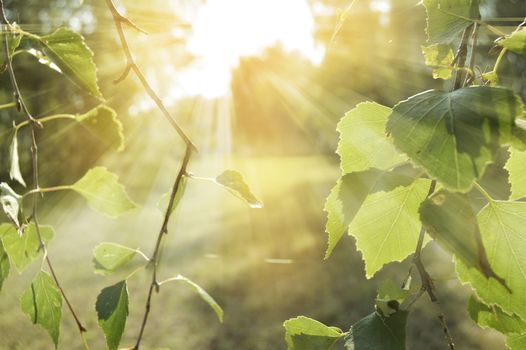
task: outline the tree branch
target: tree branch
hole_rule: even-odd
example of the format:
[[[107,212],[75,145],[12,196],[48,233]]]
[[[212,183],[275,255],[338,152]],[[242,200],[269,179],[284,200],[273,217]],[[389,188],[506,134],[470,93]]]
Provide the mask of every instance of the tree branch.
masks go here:
[[[83,333],[87,331],[83,325],[73,308],[56,274],[48,254],[47,248],[42,236],[38,219],[38,200],[39,180],[38,155],[38,147],[36,139],[36,127],[42,128],[42,124],[31,115],[25,103],[19,88],[9,52],[9,44],[7,34],[10,30],[11,26],[6,16],[4,4],[3,0],[0,0],[0,18],[3,29],[2,36],[4,51],[3,52],[9,74],[14,96],[18,111],[24,114],[30,126],[31,138],[31,146],[32,170],[35,193],[33,195],[31,218],[35,226],[41,249],[52,276],[75,321],[86,349],[89,349]]]

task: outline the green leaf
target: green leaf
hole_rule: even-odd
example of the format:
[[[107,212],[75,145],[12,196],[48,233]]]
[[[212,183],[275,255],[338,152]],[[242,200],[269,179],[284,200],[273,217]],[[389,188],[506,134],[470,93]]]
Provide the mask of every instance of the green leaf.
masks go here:
[[[522,152],[517,150],[513,148],[510,148],[510,156],[508,161],[505,166],[505,168],[509,174],[509,181],[511,185],[511,193],[510,200],[517,200],[526,197],[526,176],[523,175],[526,174],[526,152]]]
[[[119,268],[123,266],[133,259],[137,253],[137,249],[129,248],[118,244],[105,242],[98,245],[93,252],[95,268],[95,272],[102,275],[107,275],[112,273]]]
[[[403,260],[415,250],[421,228],[418,212],[420,205],[427,197],[431,183],[428,179],[420,179],[409,185],[396,188],[390,191],[382,191],[369,195],[362,205],[349,228],[349,233],[356,238],[357,249],[362,253],[365,264],[366,277],[371,278],[387,263]]]
[[[7,183],[0,183],[0,203],[4,212],[8,218],[15,226],[20,232],[21,228],[19,217],[21,212],[21,201],[22,197],[15,192]]]
[[[285,321],[283,325],[286,332],[285,339],[287,343],[287,350],[331,350],[336,342],[345,335],[342,331],[334,327],[329,327],[315,320],[302,316]]]
[[[455,193],[451,193],[445,190],[441,190],[433,195],[423,203],[420,209],[420,216],[423,226],[427,231],[440,245],[460,259],[469,266],[477,269],[483,273],[486,278],[492,277],[504,284],[501,277],[495,274],[489,261],[485,250],[476,216],[469,202],[467,195]],[[486,245],[488,248],[492,245]]]
[[[187,184],[188,177],[184,174],[181,179],[181,182],[174,198],[174,201],[171,208],[170,214],[172,214],[179,204],[184,195]],[[171,195],[171,191],[162,195],[157,205],[158,209],[164,214],[168,208]]]
[[[402,166],[391,172],[382,171],[375,169],[359,172],[347,174],[340,178],[327,199],[325,206],[327,217],[326,231],[329,237],[325,260],[329,257],[351,222],[361,207],[363,203],[369,194],[381,191],[390,191],[400,186],[409,186],[420,174],[418,170],[406,166]]]
[[[12,141],[10,145],[10,158],[11,162],[10,169],[10,176],[11,180],[15,180],[25,187],[26,185],[21,172],[19,162],[18,143],[17,130],[14,130]]]
[[[349,350],[378,350],[382,349],[397,350],[405,350],[406,324],[408,313],[404,311],[399,311],[388,317],[384,317],[380,313],[375,312],[361,320],[351,327],[350,333],[346,338],[345,348]]]
[[[490,307],[479,301],[476,297],[472,296],[469,300],[468,305],[468,311],[471,317],[477,324],[483,328],[492,328],[500,332],[505,335],[518,334],[526,333],[526,323],[517,316],[511,316],[502,311],[499,307],[494,305]]]
[[[429,43],[450,43],[463,31],[474,22],[473,19],[479,19],[479,13],[478,9],[479,5],[479,0],[424,0],[423,2],[427,12],[427,32]]]
[[[4,248],[8,255],[11,261],[15,266],[19,273],[23,272],[42,252],[40,248],[40,242],[35,225],[31,222],[20,235],[16,228],[11,225],[5,224],[0,225],[0,235]],[[53,238],[55,234],[52,227],[40,225],[39,228],[44,242],[47,243]]]
[[[263,203],[256,198],[248,186],[245,182],[243,176],[239,172],[231,170],[227,170],[223,172],[223,173],[216,177],[216,183],[223,186],[232,193],[247,202],[251,208],[263,208]]]
[[[202,299],[204,301],[212,308],[216,315],[218,319],[222,324],[223,318],[224,313],[222,308],[219,305],[214,299],[214,298],[207,293],[204,289],[189,279],[181,275],[177,275],[173,280],[183,282],[189,286],[197,292]]]
[[[23,37],[18,30],[19,28],[17,24],[10,24],[8,33],[7,31],[8,47],[9,57],[11,58],[14,53],[19,46]],[[6,63],[4,51],[4,43],[3,38],[0,34],[0,66],[4,66]]]
[[[523,335],[514,335],[508,336],[507,341],[506,343],[511,350],[525,350],[526,348],[526,334],[521,334]]]
[[[526,28],[523,28],[514,32],[509,36],[503,39],[498,41],[498,44],[507,49],[518,54],[522,55],[526,54]]]
[[[340,134],[340,140],[337,151],[341,159],[341,167],[344,174],[368,170],[374,168],[381,170],[387,170],[407,161],[407,157],[398,153],[391,141],[386,136],[385,131],[385,127],[388,117],[392,111],[390,108],[370,102],[360,104],[345,115],[339,123],[337,129]]]
[[[115,217],[123,213],[136,207],[136,205],[131,201],[126,193],[123,185],[118,182],[118,177],[103,167],[95,167],[87,172],[81,179],[71,186],[72,189],[81,195],[87,200],[89,205],[95,210],[110,217]]]
[[[410,294],[410,290],[403,289],[400,284],[389,279],[381,282],[379,286],[376,301],[376,307],[379,312],[384,316],[389,316],[399,311],[399,307]]]
[[[98,322],[105,335],[107,346],[109,350],[116,350],[118,347],[124,331],[127,317],[129,312],[128,309],[128,298],[127,281],[121,281],[114,285],[103,289],[97,297],[96,305],[96,309],[98,317]]]
[[[475,180],[480,179],[488,165],[494,161],[498,150],[501,146],[514,142],[521,129],[516,126],[516,118],[524,114],[521,99],[510,90],[490,87],[469,87],[452,92],[432,91],[424,92],[398,104],[393,110],[387,125],[387,131],[391,133],[396,147],[407,154],[414,163],[425,168],[428,174],[439,181],[449,190],[465,192],[469,191]]]
[[[425,64],[433,69],[433,79],[442,79],[446,80],[451,79],[453,70],[454,53],[450,46],[446,44],[436,44],[426,47],[422,46],[422,51],[424,55],[425,60]]]
[[[497,274],[504,278],[512,293],[492,279],[488,280],[479,272],[460,261],[456,262],[458,276],[462,282],[470,283],[476,291],[479,298],[488,305],[496,304],[505,312],[510,315],[516,314],[526,321],[526,271],[526,242],[523,229],[526,225],[526,202],[511,202],[495,201],[487,205],[478,215],[478,219],[484,246],[488,247],[487,253],[489,262]]]
[[[0,241],[0,291],[1,291],[3,284],[8,277],[9,276],[10,268],[9,256],[7,254],[1,240]],[[1,226],[0,229],[1,231]]]
[[[118,118],[116,112],[111,108],[105,105],[101,105],[83,114],[77,115],[76,117],[77,121],[89,131],[93,135],[98,138],[104,143],[115,147],[118,151],[122,151],[124,148],[124,141],[123,128],[122,124]]]
[[[57,348],[60,331],[60,326],[62,302],[61,294],[54,281],[46,272],[40,271],[33,280],[30,287],[23,292],[21,299],[21,310],[28,315],[33,323],[41,326],[48,332]]]
[[[85,90],[95,97],[102,98],[102,95],[97,84],[96,67],[93,60],[93,52],[89,49],[81,35],[66,28],[60,28],[51,34],[39,38],[38,43],[42,52],[48,57],[50,61],[58,67],[63,74],[77,85]]]

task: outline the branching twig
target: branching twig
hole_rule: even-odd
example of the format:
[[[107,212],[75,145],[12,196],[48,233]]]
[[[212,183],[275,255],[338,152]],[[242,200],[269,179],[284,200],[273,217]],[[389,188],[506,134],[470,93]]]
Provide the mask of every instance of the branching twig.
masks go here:
[[[2,36],[4,51],[3,52],[9,74],[14,96],[18,111],[24,114],[30,126],[31,140],[32,173],[34,185],[34,190],[38,192],[39,186],[38,153],[38,147],[36,139],[36,127],[42,128],[42,124],[31,115],[25,103],[19,88],[9,52],[9,44],[7,34],[9,32],[10,24],[6,16],[4,4],[3,0],[0,0],[0,19],[3,27]],[[43,251],[43,255],[52,276],[75,321],[86,349],[89,349],[84,336],[86,330],[73,308],[61,284],[58,279],[48,254],[47,248],[42,236],[38,219],[38,199],[39,193],[33,195],[31,219],[33,221],[40,245],[39,249]]]
[[[154,290],[159,293],[160,285],[157,275],[163,238],[168,232],[168,224],[172,213],[176,195],[181,189],[183,177],[188,175],[188,166],[193,153],[197,151],[196,147],[167,109],[161,99],[153,89],[136,63],[124,32],[123,26],[127,25],[142,32],[145,32],[118,11],[112,0],[106,0],[107,5],[112,15],[120,41],[121,45],[126,57],[127,62],[124,71],[115,83],[121,82],[133,71],[143,86],[147,93],[161,111],[165,117],[183,140],[186,146],[183,162],[173,185],[169,202],[160,231],[159,231],[153,254],[150,262],[153,266],[152,279],[149,287],[145,309],[137,341],[133,349],[138,350],[140,346],[148,319],[151,307],[151,303]]]
[[[194,151],[198,151],[196,147],[189,138],[173,117],[164,104],[161,99],[153,89],[138,66],[130,49],[123,27],[125,25],[131,26],[131,27],[144,33],[146,32],[140,28],[119,12],[112,0],[106,0],[107,5],[111,12],[119,38],[127,60],[126,66],[122,74],[115,82],[117,83],[125,79],[132,70],[135,73],[149,96],[156,104],[168,121],[187,145],[191,146]]]

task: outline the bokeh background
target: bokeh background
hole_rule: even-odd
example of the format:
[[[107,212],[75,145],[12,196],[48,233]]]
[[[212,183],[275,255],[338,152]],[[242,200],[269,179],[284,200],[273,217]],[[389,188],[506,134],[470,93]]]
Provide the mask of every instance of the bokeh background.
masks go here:
[[[195,175],[214,177],[226,168],[240,170],[266,207],[255,210],[211,183],[191,181],[183,201],[172,220],[160,274],[166,278],[181,273],[205,287],[225,309],[225,324],[219,324],[208,306],[183,285],[166,285],[156,297],[144,340],[144,349],[167,347],[173,349],[264,350],[284,349],[282,321],[303,314],[344,329],[373,311],[376,286],[381,278],[404,279],[410,262],[391,264],[370,282],[365,279],[362,260],[351,237],[345,238],[328,261],[322,260],[326,246],[324,200],[339,174],[336,125],[345,112],[363,100],[373,100],[389,106],[426,88],[442,88],[444,83],[433,81],[423,62],[420,46],[425,43],[425,9],[415,0],[359,0],[335,40],[330,40],[339,17],[349,0],[124,0],[128,16],[150,33],[146,36],[128,29],[130,44],[138,62],[168,106],[201,150],[189,168]],[[150,255],[162,218],[156,202],[169,188],[178,169],[184,146],[146,96],[134,76],[114,85],[125,64],[109,12],[101,0],[29,0],[5,1],[9,17],[28,31],[38,34],[50,33],[55,27],[66,26],[82,32],[95,54],[100,85],[108,104],[116,110],[124,126],[126,149],[117,153],[107,141],[96,138],[74,124],[53,123],[38,133],[43,187],[72,183],[97,163],[118,174],[139,208],[114,221],[97,215],[72,193],[47,194],[42,205],[41,222],[53,225],[58,234],[48,249],[62,283],[88,329],[87,338],[93,349],[104,349],[104,338],[96,323],[95,300],[100,290],[127,275],[140,261],[112,277],[94,275],[90,251],[104,240],[138,248]],[[432,243],[425,249],[425,261],[436,282],[441,302],[459,349],[505,349],[503,338],[495,332],[478,329],[465,310],[470,291],[456,281],[451,258]],[[14,61],[21,87],[34,116],[83,112],[99,103],[55,72],[41,65],[31,55],[19,54]],[[0,295],[0,349],[52,349],[52,341],[19,309],[19,298],[40,266],[36,262],[31,270],[20,276],[13,270]],[[415,306],[408,325],[408,349],[447,349],[435,308],[423,297]],[[517,0],[487,0],[483,2],[483,18],[509,33],[526,15],[526,2]],[[142,273],[130,280],[130,313],[122,345],[133,346],[140,324],[150,275]],[[510,52],[503,65],[504,83],[526,97],[526,62]],[[9,109],[0,111],[0,180],[8,180],[8,157],[9,127],[22,116]],[[82,349],[71,315],[64,308],[60,349]],[[28,135],[22,134],[20,144],[23,173],[30,174]],[[7,75],[0,75],[0,103],[12,101]],[[491,50],[493,38],[482,31],[479,50],[484,56]],[[477,60],[482,69],[497,57],[491,55],[487,61]],[[489,174],[501,180],[506,174]]]

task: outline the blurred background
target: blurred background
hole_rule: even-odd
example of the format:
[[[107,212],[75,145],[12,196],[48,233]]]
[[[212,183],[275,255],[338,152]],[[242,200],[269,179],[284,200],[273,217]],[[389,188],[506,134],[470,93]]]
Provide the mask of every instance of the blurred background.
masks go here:
[[[379,280],[388,277],[401,282],[407,273],[410,263],[392,264],[371,281],[365,280],[362,260],[351,237],[345,237],[329,260],[323,261],[326,245],[324,200],[339,175],[336,124],[345,112],[363,100],[373,100],[389,106],[425,89],[442,87],[443,83],[431,80],[430,70],[424,66],[420,47],[425,43],[425,9],[415,0],[359,0],[334,41],[330,40],[339,17],[350,0],[123,0],[121,4],[130,18],[150,34],[145,35],[126,28],[131,48],[149,80],[201,150],[189,168],[198,176],[213,177],[226,168],[239,170],[266,207],[253,210],[224,190],[206,182],[191,181],[183,201],[173,217],[161,267],[162,278],[181,273],[203,286],[225,308],[225,324],[219,324],[210,308],[183,285],[166,285],[156,297],[144,340],[144,349],[167,347],[173,349],[264,350],[284,349],[282,321],[303,314],[346,330],[350,325],[373,311],[375,291]],[[4,0],[10,19],[34,34],[48,34],[61,25],[82,32],[95,54],[100,85],[108,105],[116,110],[124,126],[126,149],[118,153],[104,140],[95,138],[79,126],[65,122],[50,123],[39,134],[42,187],[73,183],[95,164],[103,165],[118,174],[139,208],[114,221],[97,215],[72,193],[47,194],[41,206],[41,223],[54,225],[57,235],[48,248],[64,287],[89,331],[86,336],[93,349],[104,349],[104,337],[96,324],[95,301],[99,290],[122,279],[141,262],[137,261],[128,269],[108,278],[93,274],[91,251],[101,241],[117,242],[151,254],[162,217],[156,206],[159,197],[169,189],[179,166],[184,146],[132,75],[116,86],[113,82],[126,66],[109,11],[102,0],[23,0]],[[465,310],[469,289],[456,282],[451,257],[431,243],[425,250],[425,261],[433,276],[458,349],[505,349],[504,340],[498,333],[478,329]],[[38,64],[33,56],[21,54],[14,59],[20,86],[32,113],[38,117],[59,113],[83,113],[99,103],[54,71]],[[52,341],[19,310],[19,298],[40,266],[36,262],[31,270],[20,276],[13,270],[0,295],[0,349],[52,349]],[[422,297],[411,314],[408,329],[408,349],[447,349],[435,309]],[[483,2],[483,17],[507,33],[526,17],[526,2],[517,0],[487,0]],[[121,346],[132,346],[139,330],[150,275],[142,272],[130,280],[130,314]],[[510,52],[503,63],[504,83],[526,97],[526,61]],[[13,122],[23,117],[11,109],[0,111],[0,181],[8,181],[9,130]],[[82,349],[72,317],[64,307],[60,343],[61,349]],[[19,145],[22,170],[28,180],[30,172],[28,135],[22,132]],[[0,76],[0,104],[12,101],[7,73]],[[494,39],[482,30],[479,49],[486,57]],[[497,58],[491,55],[488,61],[476,60],[483,69]]]

